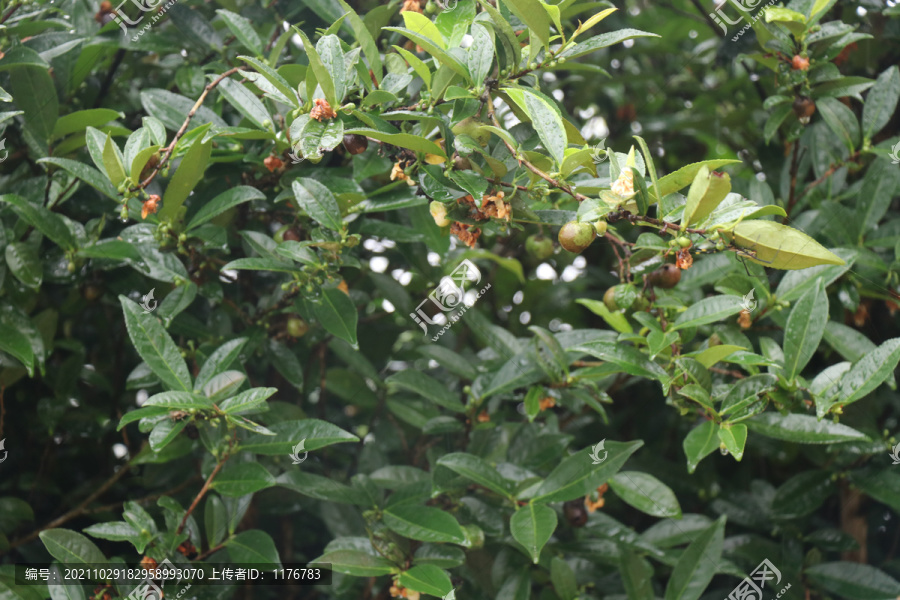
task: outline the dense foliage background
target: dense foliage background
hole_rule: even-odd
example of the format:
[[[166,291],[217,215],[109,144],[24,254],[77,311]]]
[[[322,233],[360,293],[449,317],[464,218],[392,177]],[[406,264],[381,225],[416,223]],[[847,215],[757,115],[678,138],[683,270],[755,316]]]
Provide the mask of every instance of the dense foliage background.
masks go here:
[[[315,561],[332,565],[333,584],[282,589],[242,586],[165,586],[166,598],[560,598],[759,598],[732,591],[766,559],[780,574],[765,585],[763,598],[900,598],[900,458],[894,459],[900,404],[894,372],[900,358],[900,216],[893,202],[900,193],[900,11],[892,1],[682,2],[481,1],[199,0],[112,4],[93,0],[4,1],[0,7],[0,441],[0,599],[126,598],[137,580],[52,586],[16,583],[13,564],[257,563],[271,568]]]

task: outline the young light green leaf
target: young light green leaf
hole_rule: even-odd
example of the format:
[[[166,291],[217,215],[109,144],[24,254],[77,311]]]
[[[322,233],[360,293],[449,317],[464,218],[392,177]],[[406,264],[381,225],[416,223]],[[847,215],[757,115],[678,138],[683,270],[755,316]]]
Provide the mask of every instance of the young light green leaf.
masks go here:
[[[565,157],[565,151],[567,144],[567,138],[562,118],[556,110],[542,97],[526,89],[504,88],[503,90],[526,112],[543,145],[554,159],[557,165],[561,165]]]
[[[510,531],[514,539],[526,549],[535,564],[539,562],[541,550],[550,538],[555,530],[558,522],[558,518],[556,512],[545,504],[536,504],[532,501],[515,512],[510,519]]]
[[[190,147],[181,161],[177,169],[169,182],[163,197],[163,205],[158,214],[159,220],[171,221],[175,219],[184,202],[203,177],[210,158],[212,146],[212,140],[204,142],[197,138]]]
[[[769,268],[790,270],[801,269],[824,264],[844,265],[844,260],[822,246],[812,238],[800,231],[785,225],[771,221],[754,220],[740,222],[734,229],[734,242],[738,247],[751,250],[755,256],[746,259]]]
[[[738,462],[742,459],[747,436],[747,426],[741,423],[735,424],[723,423],[718,431],[718,436],[726,448]]]

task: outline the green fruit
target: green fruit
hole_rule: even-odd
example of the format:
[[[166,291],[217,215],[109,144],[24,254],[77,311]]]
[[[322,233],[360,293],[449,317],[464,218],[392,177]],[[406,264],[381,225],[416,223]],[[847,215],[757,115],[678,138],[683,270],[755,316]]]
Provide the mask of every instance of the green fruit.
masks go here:
[[[308,332],[309,328],[308,324],[301,318],[293,315],[287,322],[287,331],[290,336],[296,338],[303,337]]]
[[[619,308],[616,302],[615,297],[615,286],[606,290],[603,298],[603,302],[610,311],[617,311]]]
[[[596,237],[597,234],[594,226],[588,223],[581,223],[573,221],[564,225],[560,230],[558,238],[559,242],[567,251],[575,253],[580,253],[590,245]]]
[[[553,255],[554,247],[551,240],[542,236],[532,235],[525,240],[526,251],[533,257],[539,260],[543,260]]]
[[[491,134],[489,131],[479,129],[484,124],[474,117],[467,117],[452,127],[452,132],[456,135],[467,135],[475,139],[478,144],[483,147],[487,145]]]
[[[607,221],[599,220],[593,224],[593,226],[598,236],[603,236],[607,232],[608,226]]]
[[[676,239],[678,245],[683,248],[687,248],[691,246],[692,244],[691,240],[687,237],[683,236],[681,236]]]

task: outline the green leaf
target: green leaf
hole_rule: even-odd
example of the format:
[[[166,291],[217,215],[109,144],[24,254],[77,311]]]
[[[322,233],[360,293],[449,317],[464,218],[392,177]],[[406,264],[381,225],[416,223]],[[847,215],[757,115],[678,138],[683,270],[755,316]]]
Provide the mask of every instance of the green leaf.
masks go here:
[[[557,166],[561,165],[565,157],[565,151],[567,144],[567,138],[562,118],[558,112],[543,98],[527,89],[503,88],[506,93],[526,112],[543,145],[554,159]]]
[[[621,333],[633,333],[633,329],[624,314],[618,311],[614,312],[610,311],[602,301],[590,299],[577,299],[576,303],[586,307],[592,312],[603,318],[612,328]]]
[[[620,471],[609,480],[609,486],[624,502],[649,515],[664,518],[681,518],[681,508],[673,491],[654,476],[646,473],[635,471]]]
[[[321,183],[315,180],[307,178],[297,178],[292,184],[292,189],[299,208],[304,211],[319,224],[335,231],[342,231],[342,218],[340,209],[336,200],[330,190]]]
[[[468,453],[457,452],[444,455],[438,460],[437,464],[448,468],[460,475],[502,496],[511,497],[512,483],[499,474],[497,470],[482,458]],[[402,373],[412,371],[403,371]]]
[[[816,104],[816,108],[831,131],[839,138],[851,153],[859,142],[860,132],[859,123],[853,111],[838,100],[833,98],[822,98]]]
[[[91,186],[109,198],[114,200],[118,200],[118,193],[116,189],[105,175],[101,174],[99,170],[77,161],[63,158],[45,157],[37,160],[38,163],[54,165],[63,169],[80,180]]]
[[[225,464],[221,471],[213,480],[210,486],[224,496],[233,497],[241,497],[275,485],[275,478],[260,464],[255,462],[247,463],[236,463],[230,462]]]
[[[690,225],[701,222],[713,212],[731,191],[730,175],[710,171],[708,167],[704,165],[700,169],[694,179],[688,193],[682,220],[683,225]]]
[[[34,50],[21,44],[17,44],[6,51],[4,57],[0,59],[0,72],[8,71],[20,67],[27,66],[38,67],[46,70],[50,68],[50,64],[42,58],[40,54]],[[2,100],[6,102],[10,100]]]
[[[254,187],[246,186],[236,186],[217,196],[203,205],[186,226],[185,231],[189,231],[209,221],[233,207],[245,202],[253,200],[263,200],[266,198],[264,194]]]
[[[384,30],[396,32],[411,40],[421,47],[438,61],[449,68],[462,77],[468,78],[468,71],[466,67],[460,60],[427,37],[407,28],[395,27],[383,27]]]
[[[836,490],[836,484],[833,480],[830,472],[823,470],[810,470],[798,474],[788,480],[778,488],[771,502],[772,512],[776,518],[788,520],[799,519],[817,510]]]
[[[266,405],[266,400],[277,392],[277,388],[252,388],[225,400],[219,404],[219,408],[227,414],[246,414],[250,412],[257,412],[260,407]]]
[[[792,309],[785,327],[784,338],[785,370],[784,375],[789,380],[793,380],[808,363],[816,351],[824,333],[828,321],[829,301],[822,282],[820,279],[816,286],[805,293],[797,302]]]
[[[249,530],[240,533],[228,540],[225,544],[232,562],[236,563],[265,565],[267,568],[276,569],[282,568],[278,551],[273,540],[269,534],[260,530]]]
[[[63,116],[59,117],[55,124],[52,134],[53,139],[57,139],[73,133],[79,132],[84,130],[88,127],[100,127],[112,120],[120,118],[122,115],[117,111],[106,108],[97,108],[75,111]]]
[[[537,37],[545,48],[549,48],[550,40],[550,19],[548,13],[544,8],[544,4],[539,0],[503,0],[503,2],[520,21],[527,26],[530,35]]]
[[[151,89],[142,90],[140,94],[141,103],[145,111],[160,122],[171,131],[178,131],[184,123],[186,116],[194,109],[195,100],[186,97],[163,89]],[[226,122],[214,112],[205,106],[201,106],[187,125],[186,133],[198,127],[209,124],[223,128],[227,127]],[[163,145],[166,140],[156,140],[156,144]]]
[[[33,203],[16,194],[0,195],[0,202],[5,202],[11,204],[18,215],[62,248],[68,250],[76,248],[76,242],[69,228],[60,216],[39,204]]]
[[[719,447],[719,439],[717,434],[718,428],[717,424],[713,421],[705,421],[690,431],[683,441],[683,448],[687,459],[688,473],[691,474],[695,471],[700,461]]]
[[[323,288],[321,295],[312,305],[314,315],[321,325],[330,333],[356,347],[357,343],[357,327],[358,315],[356,307],[351,299],[342,291],[336,288]]]
[[[715,159],[690,164],[659,179],[658,184],[658,192],[663,198],[671,193],[676,192],[691,184],[699,171],[705,166],[711,171],[723,166],[736,163],[740,163],[742,161],[727,159]],[[657,201],[661,196],[657,195]]]
[[[262,56],[262,43],[260,39],[249,20],[240,15],[225,9],[217,9],[216,13],[222,18],[226,25],[240,43],[246,48],[258,56]]]
[[[387,378],[385,382],[418,394],[440,406],[456,412],[463,412],[465,407],[458,398],[458,393],[453,392],[444,384],[431,377],[413,369],[407,369],[396,373]]]
[[[467,52],[467,65],[471,78],[472,83],[477,86],[481,86],[490,72],[494,56],[494,42],[492,34],[486,26],[476,22],[472,27],[472,33],[473,41]]]
[[[563,52],[560,56],[569,59],[576,58],[603,48],[623,42],[627,40],[642,37],[661,37],[656,34],[634,29],[627,28],[598,35],[579,43]],[[666,196],[665,191],[662,196]]]
[[[169,182],[163,197],[163,205],[158,214],[159,220],[173,221],[187,198],[203,177],[211,155],[212,141],[203,142],[198,139],[191,146],[181,161],[177,169]]]
[[[900,360],[900,338],[893,338],[886,341],[854,363],[842,379],[839,397],[835,403],[846,405],[861,399],[873,391],[892,374]]]
[[[0,322],[0,350],[8,353],[19,361],[24,365],[28,372],[29,377],[34,377],[34,352],[27,336],[15,328],[4,323]]]
[[[6,246],[5,253],[6,262],[14,276],[24,285],[33,289],[39,289],[43,280],[43,264],[40,259],[35,245],[22,242],[15,242]]]
[[[212,403],[209,399],[191,392],[177,391],[169,391],[156,394],[147,399],[144,406],[157,406],[164,407],[168,409],[189,410],[204,410],[212,408]]]
[[[278,485],[315,499],[346,504],[358,504],[363,505],[365,501],[356,490],[332,479],[302,471],[287,471],[277,478]]]
[[[357,550],[348,550],[329,551],[310,562],[308,566],[314,566],[318,564],[328,564],[333,571],[359,577],[375,577],[399,572],[399,568],[386,559]]]
[[[687,310],[679,315],[670,329],[675,330],[689,328],[719,321],[732,315],[736,314],[742,310],[742,298],[738,296],[722,295],[708,297],[689,306]]]
[[[574,571],[565,559],[558,556],[554,556],[551,561],[551,580],[555,592],[561,600],[576,600],[578,591],[577,583]]]
[[[512,515],[509,526],[512,537],[527,550],[535,565],[539,562],[541,550],[550,538],[557,527],[558,520],[556,512],[544,504],[535,504],[533,501],[522,507]]]
[[[346,13],[346,22],[350,27],[353,32],[355,40],[359,43],[363,53],[366,58],[378,84],[380,85],[383,77],[383,67],[379,50],[377,43],[364,22],[348,3],[344,0],[338,0],[339,4]]]
[[[636,552],[624,547],[621,550],[619,568],[627,596],[631,600],[655,600],[655,596],[652,583],[653,569],[649,562]]]
[[[825,421],[819,421],[813,416],[797,414],[782,415],[774,412],[767,412],[749,419],[745,422],[751,430],[765,436],[791,442],[813,444],[825,444],[855,440],[864,441],[868,440],[867,436],[856,430],[841,424]]]
[[[900,169],[887,157],[880,157],[869,166],[863,178],[862,186],[859,191],[859,201],[856,214],[858,237],[860,241],[867,235],[877,228],[878,224],[889,208],[893,199],[900,189]]]
[[[194,392],[200,392],[209,380],[216,374],[229,368],[234,361],[239,357],[241,352],[248,341],[248,338],[236,338],[225,343],[218,348],[207,358],[199,372],[195,382]]]
[[[419,506],[395,505],[386,510],[383,514],[384,524],[393,531],[407,538],[427,542],[448,542],[460,544],[465,543],[465,535],[455,518],[448,513],[436,508]]]
[[[240,449],[257,454],[268,455],[290,455],[293,449],[300,441],[305,440],[304,448],[308,451],[317,450],[333,444],[349,442],[358,442],[359,438],[330,423],[316,419],[302,419],[304,420],[286,421],[273,424],[270,429],[276,435],[253,434],[248,436],[240,445]]]
[[[38,535],[49,553],[55,558],[66,565],[91,564],[103,565],[107,563],[106,557],[93,542],[83,535],[71,530],[60,528],[56,528],[43,531]]]
[[[300,148],[304,157],[314,160],[322,156],[324,152],[331,151],[342,142],[344,133],[343,122],[338,119],[322,121],[306,118],[305,120],[299,119],[292,124],[292,133],[294,124],[302,124],[302,128],[295,139],[300,139]]]
[[[665,600],[698,600],[716,573],[717,567],[721,560],[725,523],[725,517],[722,516],[693,540],[680,556],[673,570],[672,575],[666,588]]]
[[[750,261],[771,268],[791,270],[801,269],[824,264],[843,265],[844,260],[832,253],[806,234],[788,226],[771,221],[753,220],[755,221],[743,221],[733,228],[734,242],[738,247],[751,250],[756,257],[746,257]]]
[[[335,91],[335,84],[328,69],[327,69],[318,53],[316,48],[302,30],[295,26],[293,28],[300,37],[302,41],[304,51],[308,58],[310,67],[315,75],[315,79],[322,90],[325,99],[334,110],[339,106]],[[308,90],[308,98],[310,101],[313,97],[314,90]]]
[[[268,131],[273,131],[272,118],[265,106],[253,93],[240,83],[230,78],[225,78],[220,82],[218,89],[228,102],[240,113],[260,129]]]
[[[442,157],[447,157],[445,151],[437,144],[420,136],[404,133],[390,133],[368,128],[352,128],[350,129],[345,129],[345,134],[354,134],[363,135],[367,137],[393,145],[419,152],[436,155]]]
[[[855,600],[895,600],[900,594],[900,582],[872,566],[858,563],[840,561],[834,562],[820,563],[804,570],[804,574],[811,582],[840,597]]]
[[[58,117],[59,107],[56,87],[47,69],[43,67],[27,66],[15,66],[9,73],[10,90],[17,107],[25,112],[25,123],[43,143],[51,138]]]
[[[665,371],[657,364],[648,358],[641,352],[634,347],[601,340],[586,343],[570,348],[570,351],[584,352],[620,367],[625,372],[636,376],[662,380],[666,376]]]
[[[434,565],[428,564],[423,564],[414,566],[401,574],[397,581],[398,585],[420,593],[429,594],[436,597],[442,598],[451,592],[453,588],[450,578],[444,570]]]
[[[114,522],[98,523],[90,526],[83,529],[84,533],[88,534],[95,538],[113,541],[131,541],[139,539],[140,535],[139,531],[127,523],[122,521]]]
[[[592,448],[588,447],[563,459],[543,482],[536,492],[533,501],[546,503],[567,501],[584,496],[601,485],[619,471],[630,455],[643,445],[643,441],[638,440],[626,443],[607,441],[604,448],[608,454],[607,459],[595,465],[591,457]]]
[[[105,170],[113,185],[118,186],[125,180],[126,175],[121,152],[109,134],[107,135],[103,149],[103,163]]]
[[[747,426],[741,423],[737,424],[723,423],[718,431],[718,436],[726,448],[737,461],[741,461],[747,437]]]
[[[895,64],[882,72],[869,92],[863,105],[862,128],[864,139],[869,140],[886,125],[895,111],[900,99],[900,69]]]
[[[192,390],[191,378],[186,364],[178,348],[155,316],[146,313],[134,302],[120,295],[119,299],[122,306],[128,333],[134,347],[149,367],[163,382],[167,387],[188,392]]]
[[[435,45],[443,50],[447,49],[446,43],[436,25],[427,16],[415,11],[403,11],[401,14],[404,20],[404,24],[407,29],[420,33]]]

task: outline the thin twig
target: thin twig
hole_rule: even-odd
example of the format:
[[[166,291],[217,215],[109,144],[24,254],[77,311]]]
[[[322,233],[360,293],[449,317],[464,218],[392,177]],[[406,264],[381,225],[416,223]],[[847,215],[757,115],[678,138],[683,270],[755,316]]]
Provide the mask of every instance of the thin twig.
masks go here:
[[[66,513],[42,527],[32,532],[23,538],[18,539],[11,542],[6,552],[31,541],[38,537],[41,532],[46,530],[55,528],[85,513],[87,506],[97,499],[108,490],[129,471],[132,466],[130,462],[124,465],[80,504]],[[5,551],[0,551],[1,555]]]
[[[227,460],[228,456],[226,453],[226,456],[216,464],[216,466],[205,482],[203,486],[185,513],[176,531],[176,536],[180,534],[183,530],[189,517],[195,509],[208,490],[213,480],[222,468]]]
[[[558,181],[531,163],[525,158],[519,155],[515,148],[507,141],[503,138],[503,142],[509,151],[516,159],[519,163],[524,165],[531,171],[549,183],[554,187],[570,195],[580,202],[589,199],[585,195],[575,192],[568,186]],[[493,105],[489,93],[487,96],[488,115],[495,127],[502,128],[494,113]]]
[[[166,165],[177,143],[186,131],[191,120],[202,105],[209,93],[225,79],[245,67],[235,67],[225,72],[206,86],[198,99],[188,114],[184,122],[179,130],[175,135],[171,143],[164,149],[164,153],[162,157],[148,177],[130,191],[135,191],[146,188],[156,176]]]

